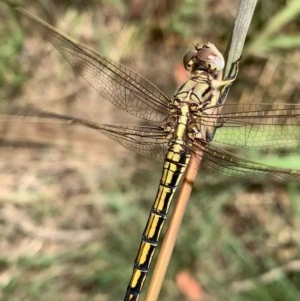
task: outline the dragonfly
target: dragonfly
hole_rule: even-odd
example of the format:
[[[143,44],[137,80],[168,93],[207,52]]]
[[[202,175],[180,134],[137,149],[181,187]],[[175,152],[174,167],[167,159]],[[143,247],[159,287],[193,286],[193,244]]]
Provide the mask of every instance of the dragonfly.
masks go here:
[[[298,153],[300,149],[300,104],[238,104],[224,103],[230,86],[236,79],[238,72],[238,62],[234,63],[234,74],[224,80],[223,73],[225,61],[222,55],[213,43],[196,44],[183,58],[183,64],[189,75],[189,79],[178,88],[173,97],[169,97],[151,82],[128,68],[67,37],[52,26],[22,8],[17,8],[20,13],[30,19],[62,55],[77,74],[84,78],[101,96],[120,109],[141,119],[148,124],[139,126],[102,124],[68,115],[54,113],[31,107],[9,107],[3,111],[6,115],[36,117],[42,119],[55,119],[69,124],[87,127],[107,136],[128,149],[163,163],[162,173],[155,198],[145,227],[134,263],[133,270],[123,301],[138,300],[145,282],[150,266],[170,205],[180,181],[190,161],[191,156],[195,155],[204,166],[227,175],[238,178],[245,177],[266,178],[274,181],[300,181],[300,170],[293,169],[277,168],[236,156],[230,149],[237,150],[241,148],[271,152],[275,152],[283,145],[288,151]]]

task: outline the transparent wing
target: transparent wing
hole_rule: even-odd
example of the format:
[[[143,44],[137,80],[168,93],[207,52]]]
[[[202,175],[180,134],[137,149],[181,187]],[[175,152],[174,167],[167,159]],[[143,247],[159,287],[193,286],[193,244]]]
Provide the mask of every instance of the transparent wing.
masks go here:
[[[162,128],[158,127],[142,127],[144,126],[132,127],[128,126],[124,127],[122,126],[102,125],[100,131],[102,133],[116,141],[127,149],[132,150],[140,154],[154,159],[158,161],[163,161],[168,148],[168,144],[167,135]]]
[[[152,158],[159,161],[163,161],[168,148],[169,139],[168,137],[169,133],[164,131],[163,127],[143,126],[127,126],[107,125],[95,123],[86,120],[40,110],[28,107],[24,108],[15,107],[4,110],[0,110],[6,116],[17,116],[34,117],[45,120],[50,119],[54,119],[62,121],[67,124],[85,126],[103,134],[114,140],[125,147],[142,155]],[[284,181],[291,180],[300,181],[300,170],[294,170],[277,168],[240,158],[217,146],[213,142],[205,147],[194,145],[193,151],[203,157],[202,163],[209,168],[222,174],[242,178],[255,177],[256,180],[261,178],[279,181]]]
[[[256,180],[262,179],[266,179],[278,181],[300,181],[300,170],[285,169],[269,166],[248,160],[237,157],[224,150],[218,149],[210,145],[203,151],[204,155],[202,164],[213,170],[223,173],[223,174],[239,178],[253,178]]]
[[[6,116],[38,118],[39,121],[56,120],[66,123],[66,125],[77,125],[87,127],[107,136],[108,137],[114,140],[126,148],[140,154],[154,159],[158,161],[163,161],[169,142],[167,138],[169,133],[164,131],[162,127],[150,126],[124,126],[95,123],[84,119],[77,118],[67,115],[59,114],[41,110],[29,106],[27,107],[12,107],[4,109],[0,107],[0,112]]]
[[[166,119],[166,114],[168,113],[167,106],[169,99],[165,94],[149,81],[131,70],[115,62],[114,62],[78,43],[73,41],[58,31],[52,26],[21,8],[17,10],[32,20],[39,30],[43,32],[47,38],[58,50],[70,64],[73,68],[76,74],[81,76],[98,92],[107,100],[119,108],[131,114],[149,121],[157,122],[161,122]]]
[[[278,151],[299,152],[300,148],[300,104],[278,104],[274,105],[270,104],[225,104],[221,113],[222,114],[205,117],[208,125],[212,123],[217,119],[215,123],[218,128],[213,139],[214,143],[237,148],[248,148],[272,152]]]

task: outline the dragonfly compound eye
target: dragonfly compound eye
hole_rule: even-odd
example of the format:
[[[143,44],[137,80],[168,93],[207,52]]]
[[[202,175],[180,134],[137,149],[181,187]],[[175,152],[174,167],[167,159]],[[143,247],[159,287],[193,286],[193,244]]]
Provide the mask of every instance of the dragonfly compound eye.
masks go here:
[[[188,52],[187,52],[183,58],[183,63],[186,70],[190,72],[193,72],[194,66],[194,59],[197,54],[197,51],[193,50],[192,50]]]
[[[204,44],[196,44],[194,50],[187,52],[183,59],[183,63],[185,68],[188,72],[193,73],[198,70],[202,70],[213,73],[221,71],[224,69],[225,63],[224,59],[222,55],[213,43],[208,42]]]
[[[197,54],[196,56],[200,63],[201,62],[202,67],[206,68],[207,70],[216,71],[221,71],[224,69],[225,63],[223,56],[219,51],[214,44],[213,44],[209,42],[205,44],[204,43],[201,47],[197,46]]]

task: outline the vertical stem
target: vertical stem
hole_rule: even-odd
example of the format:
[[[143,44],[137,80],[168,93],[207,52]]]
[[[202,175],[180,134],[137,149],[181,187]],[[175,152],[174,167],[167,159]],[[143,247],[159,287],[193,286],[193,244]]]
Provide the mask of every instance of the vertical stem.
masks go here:
[[[230,42],[228,45],[228,50],[226,62],[226,67],[224,73],[224,78],[228,78],[231,74],[232,64],[241,58],[242,53],[245,41],[247,34],[254,12],[256,6],[257,0],[240,0],[239,6],[235,20],[235,23]]]
[[[166,234],[159,254],[157,260],[149,287],[146,296],[145,301],[156,301],[158,297],[165,275],[174,247],[175,243],[185,211],[197,173],[202,157],[192,154],[189,164],[186,171],[178,198],[176,202]]]

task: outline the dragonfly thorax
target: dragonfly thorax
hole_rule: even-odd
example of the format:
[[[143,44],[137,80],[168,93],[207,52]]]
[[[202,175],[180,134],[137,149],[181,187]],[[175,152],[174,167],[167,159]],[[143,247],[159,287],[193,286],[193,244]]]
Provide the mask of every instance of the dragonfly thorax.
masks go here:
[[[213,127],[206,127],[205,120],[207,107],[212,107],[217,103],[219,92],[219,90],[214,88],[211,82],[213,80],[211,75],[204,71],[198,71],[200,72],[199,76],[195,76],[183,84],[178,90],[178,91],[169,104],[169,117],[165,123],[164,130],[168,133],[168,137],[170,140],[183,140],[186,145],[190,148],[196,143],[206,143],[206,138],[210,136],[208,132],[214,131]]]

